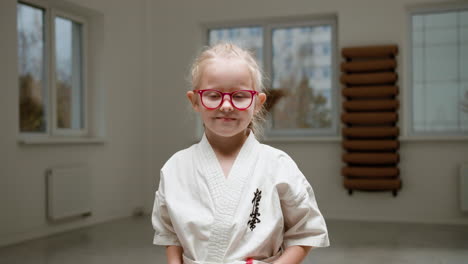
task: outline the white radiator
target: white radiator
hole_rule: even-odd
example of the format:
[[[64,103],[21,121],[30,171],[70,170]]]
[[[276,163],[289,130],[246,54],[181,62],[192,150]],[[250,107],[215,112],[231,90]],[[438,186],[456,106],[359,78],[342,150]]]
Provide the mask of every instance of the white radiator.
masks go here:
[[[460,169],[460,198],[461,210],[464,211],[468,212],[468,163],[464,163],[466,164],[461,164]]]
[[[84,166],[70,166],[68,167],[63,167],[51,168],[47,170],[46,180],[47,184],[47,218],[54,221],[76,216],[91,216],[91,194],[91,182],[89,169]]]

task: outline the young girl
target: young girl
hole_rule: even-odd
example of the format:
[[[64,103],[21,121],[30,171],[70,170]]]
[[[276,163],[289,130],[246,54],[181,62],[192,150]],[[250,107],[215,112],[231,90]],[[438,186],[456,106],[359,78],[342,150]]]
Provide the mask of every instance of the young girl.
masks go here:
[[[327,247],[329,242],[326,224],[317,206],[312,188],[295,163],[286,153],[258,142],[255,136],[266,95],[262,91],[262,74],[254,58],[246,51],[232,44],[219,44],[205,50],[194,62],[191,73],[193,90],[186,93],[194,110],[199,113],[204,124],[205,132],[200,142],[173,155],[161,169],[159,189],[156,194],[152,218],[152,223],[155,230],[154,244],[167,246],[166,252],[169,264],[238,264],[261,263],[290,264],[301,263],[312,247]]]

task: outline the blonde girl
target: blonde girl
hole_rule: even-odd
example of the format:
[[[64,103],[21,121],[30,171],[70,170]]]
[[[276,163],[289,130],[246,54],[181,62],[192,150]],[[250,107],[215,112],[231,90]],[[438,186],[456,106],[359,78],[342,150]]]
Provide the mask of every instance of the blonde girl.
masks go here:
[[[193,64],[191,72],[192,88],[186,95],[192,107],[200,116],[204,125],[204,134],[200,142],[176,153],[166,162],[161,171],[159,188],[156,194],[152,218],[152,223],[155,230],[154,244],[166,246],[167,259],[169,264],[238,264],[261,263],[292,264],[301,263],[312,247],[325,247],[329,245],[328,233],[324,219],[318,208],[312,188],[293,160],[284,152],[258,142],[255,135],[259,133],[266,96],[263,91],[261,71],[252,55],[247,51],[232,44],[224,43],[209,47],[200,54]]]

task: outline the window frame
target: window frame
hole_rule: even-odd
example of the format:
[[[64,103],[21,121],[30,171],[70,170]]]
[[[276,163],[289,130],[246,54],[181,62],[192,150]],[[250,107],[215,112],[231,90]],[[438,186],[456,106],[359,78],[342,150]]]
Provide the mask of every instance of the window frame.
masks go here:
[[[407,77],[406,80],[406,87],[408,87],[403,94],[406,98],[404,105],[407,111],[404,111],[404,134],[402,138],[404,140],[434,140],[438,141],[443,140],[468,140],[468,133],[460,130],[456,132],[439,132],[435,131],[419,132],[415,131],[414,126],[414,119],[413,102],[414,98],[413,71],[413,15],[421,15],[441,13],[460,11],[468,11],[468,4],[464,3],[454,3],[452,4],[446,4],[420,5],[412,6],[407,9],[407,36],[406,47],[408,47],[408,53],[405,60],[407,68],[405,71]],[[462,115],[466,113],[461,112]]]
[[[281,130],[269,128],[269,119],[266,123],[264,139],[268,141],[284,141],[335,140],[339,140],[339,120],[338,115],[341,110],[339,92],[338,73],[338,37],[337,28],[338,20],[335,14],[330,15],[286,17],[256,20],[251,20],[204,23],[202,26],[204,35],[203,41],[205,46],[209,44],[209,30],[224,29],[242,27],[258,27],[262,28],[263,42],[262,50],[263,58],[263,68],[266,78],[267,86],[271,86],[271,77],[273,74],[273,54],[272,31],[275,29],[282,29],[296,27],[316,26],[325,25],[331,27],[331,72],[330,76],[331,84],[331,127],[322,129],[318,128],[300,129],[285,129]],[[203,134],[203,127],[198,121],[197,128],[198,134]]]
[[[82,27],[82,32],[81,45],[82,49],[81,63],[82,93],[83,101],[82,105],[83,109],[83,128],[77,129],[58,128],[57,123],[57,91],[55,79],[56,70],[55,43],[55,23],[51,23],[52,30],[51,31],[51,52],[50,56],[51,66],[50,72],[51,80],[53,80],[50,85],[52,98],[51,106],[52,110],[52,120],[54,120],[52,127],[52,135],[69,136],[83,136],[87,135],[89,131],[88,118],[88,95],[87,68],[87,59],[88,55],[87,50],[87,31],[88,23],[86,19],[80,16],[74,15],[62,10],[56,9],[51,9],[51,21],[54,22],[55,18],[59,17],[71,20],[71,21],[80,23]]]
[[[89,49],[88,25],[90,24],[89,19],[79,11],[71,11],[72,7],[68,7],[66,2],[59,5],[53,1],[41,0],[18,0],[15,5],[23,4],[44,10],[44,84],[47,95],[44,101],[46,112],[45,111],[46,127],[44,132],[22,132],[18,124],[18,132],[20,143],[46,143],[50,142],[54,143],[63,142],[63,139],[68,139],[72,142],[85,142],[82,138],[89,138],[91,142],[99,142],[96,137],[91,138],[90,119],[89,89],[88,73],[89,67],[88,63]],[[83,100],[82,104],[83,126],[81,129],[74,129],[58,128],[57,121],[57,92],[55,80],[56,69],[55,60],[55,17],[67,19],[81,24],[82,28],[81,45],[81,66],[82,95]]]

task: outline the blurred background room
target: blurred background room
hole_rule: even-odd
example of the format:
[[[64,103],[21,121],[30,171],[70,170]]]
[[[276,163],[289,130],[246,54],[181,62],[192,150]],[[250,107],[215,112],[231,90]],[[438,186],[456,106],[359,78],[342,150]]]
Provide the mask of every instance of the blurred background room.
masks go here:
[[[165,263],[165,248],[152,245],[153,230],[150,219],[160,168],[173,153],[199,141],[202,134],[202,125],[190,108],[184,93],[189,90],[188,73],[193,58],[204,46],[221,41],[229,41],[250,49],[255,55],[267,77],[264,84],[268,90],[268,117],[262,141],[290,154],[313,187],[318,204],[327,222],[331,247],[311,251],[304,263],[388,264],[393,263],[468,264],[468,3],[464,1],[424,0],[325,0],[303,1],[259,0],[255,1],[173,0],[1,0],[0,5],[0,124],[0,264]]]

